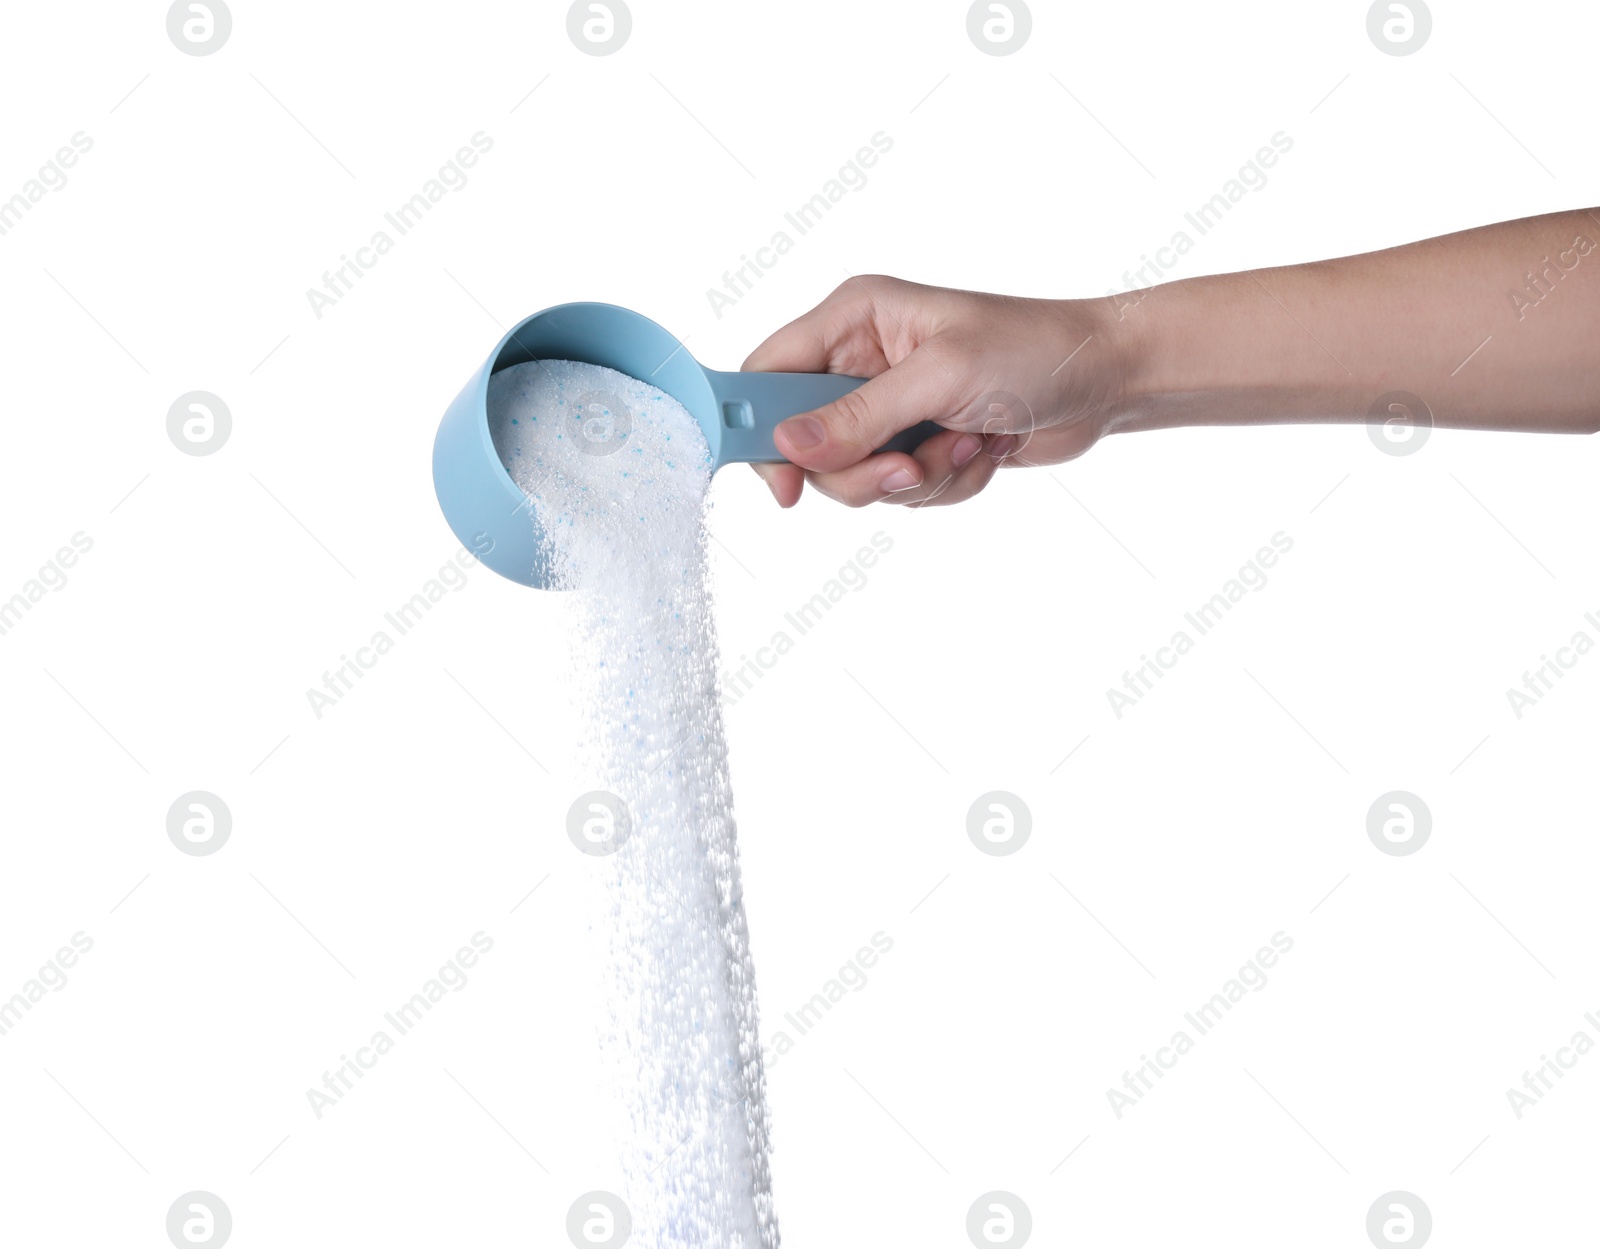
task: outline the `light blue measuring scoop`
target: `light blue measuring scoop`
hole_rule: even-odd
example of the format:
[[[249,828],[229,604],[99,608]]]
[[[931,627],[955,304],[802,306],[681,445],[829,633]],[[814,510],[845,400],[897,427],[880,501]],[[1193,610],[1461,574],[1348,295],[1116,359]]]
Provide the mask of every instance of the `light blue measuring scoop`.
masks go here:
[[[490,375],[515,365],[541,359],[569,360],[609,367],[654,386],[680,402],[699,422],[713,455],[713,471],[733,462],[782,462],[773,442],[774,426],[789,417],[819,407],[862,385],[865,379],[840,375],[715,371],[699,364],[676,337],[646,317],[615,305],[586,302],[560,305],[532,315],[510,330],[448,408],[434,441],[433,470],[436,493],[445,518],[460,541],[488,567],[515,582],[537,588],[551,588],[535,507],[509,475],[493,444],[488,421],[487,392]],[[941,427],[928,421],[900,433],[878,450],[909,451]]]

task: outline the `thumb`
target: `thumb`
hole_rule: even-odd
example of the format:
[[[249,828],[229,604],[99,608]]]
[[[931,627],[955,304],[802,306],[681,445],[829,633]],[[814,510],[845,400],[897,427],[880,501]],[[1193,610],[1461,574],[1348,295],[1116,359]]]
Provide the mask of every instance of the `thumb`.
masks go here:
[[[923,421],[948,419],[953,378],[925,349],[919,347],[895,366],[829,404],[783,421],[775,429],[775,446],[787,459],[811,471],[834,472],[860,462],[899,432]]]

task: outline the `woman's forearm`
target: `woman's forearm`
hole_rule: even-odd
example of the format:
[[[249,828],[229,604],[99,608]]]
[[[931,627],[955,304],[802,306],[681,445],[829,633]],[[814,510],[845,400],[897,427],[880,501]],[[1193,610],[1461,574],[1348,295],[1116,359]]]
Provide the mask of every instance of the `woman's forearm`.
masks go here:
[[[1503,223],[1344,259],[1179,281],[1099,299],[1027,299],[925,286],[883,276],[852,278],[812,310],[772,335],[745,363],[750,370],[850,372],[870,379],[841,398],[778,424],[773,443],[788,463],[758,466],[781,505],[793,506],[806,483],[853,506],[886,499],[917,506],[958,502],[983,490],[1000,466],[1054,465],[1082,455],[1105,433],[1188,425],[1348,421],[1388,424],[1397,441],[1401,424],[1532,432],[1593,432],[1600,428],[1600,211],[1581,210]],[[943,427],[908,451],[882,449],[891,438],[926,421]]]
[[[1124,362],[1124,400],[1109,428],[1131,430],[1200,424],[1384,419],[1374,406],[1388,392],[1407,391],[1425,401],[1433,424],[1450,427],[1557,432],[1593,432],[1600,427],[1600,214],[1577,211],[1507,222],[1344,259],[1174,282],[1108,300],[1107,330]]]

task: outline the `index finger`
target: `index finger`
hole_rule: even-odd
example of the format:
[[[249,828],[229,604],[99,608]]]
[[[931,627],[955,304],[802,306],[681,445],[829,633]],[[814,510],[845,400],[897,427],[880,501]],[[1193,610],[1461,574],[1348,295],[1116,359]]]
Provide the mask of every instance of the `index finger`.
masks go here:
[[[741,371],[786,372],[834,372],[872,377],[890,367],[873,320],[873,294],[870,282],[853,278],[831,292],[821,303],[771,334],[750,355],[741,366]]]

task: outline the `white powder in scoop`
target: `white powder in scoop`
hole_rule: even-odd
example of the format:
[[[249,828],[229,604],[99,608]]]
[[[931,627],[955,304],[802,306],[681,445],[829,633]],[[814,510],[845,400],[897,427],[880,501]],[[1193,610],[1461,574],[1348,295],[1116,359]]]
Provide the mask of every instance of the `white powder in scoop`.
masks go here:
[[[731,790],[717,684],[719,666],[708,579],[704,517],[712,464],[705,436],[687,409],[654,387],[607,368],[568,361],[539,361],[511,367],[491,376],[488,395],[489,426],[500,457],[531,501],[555,583],[573,590],[568,603],[582,725],[581,762],[599,789],[623,799],[629,833],[619,849],[594,863],[608,877],[610,1018],[601,1039],[624,1083],[628,1130],[622,1162],[634,1232],[627,1243],[649,1249],[778,1249],[768,1158],[769,1129],[752,964],[741,891]]]

